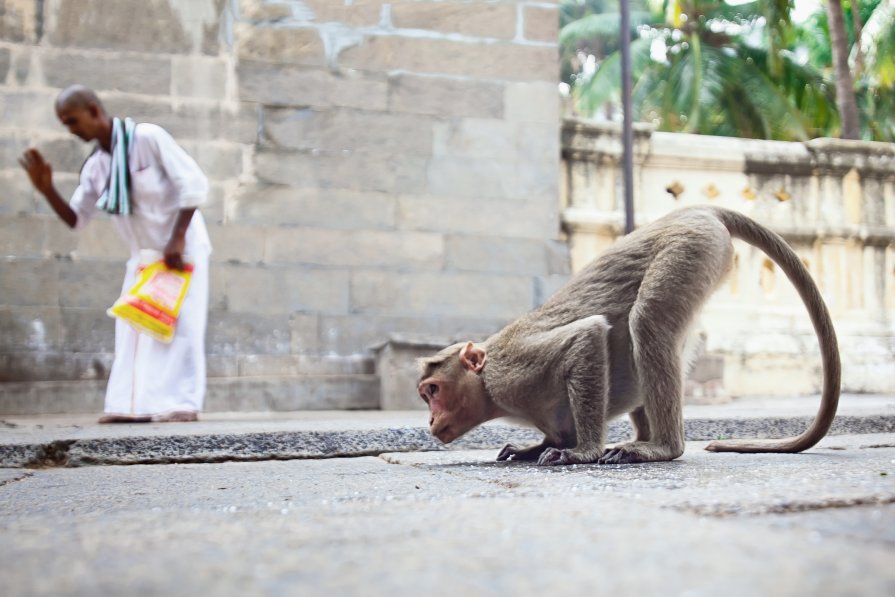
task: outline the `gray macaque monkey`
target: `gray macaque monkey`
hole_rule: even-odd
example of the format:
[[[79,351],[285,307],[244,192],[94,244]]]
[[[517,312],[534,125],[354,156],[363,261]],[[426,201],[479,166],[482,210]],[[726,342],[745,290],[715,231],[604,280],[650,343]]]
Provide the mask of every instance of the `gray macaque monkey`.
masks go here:
[[[483,342],[455,344],[419,362],[422,371],[417,391],[430,408],[430,432],[446,444],[492,418],[507,416],[528,421],[545,434],[541,444],[521,449],[508,444],[498,455],[498,460],[536,461],[543,465],[583,463],[634,463],[673,460],[684,452],[682,408],[683,346],[696,313],[729,272],[733,262],[732,238],[739,238],[765,252],[791,280],[805,304],[819,340],[823,367],[823,388],[820,408],[812,425],[798,437],[780,440],[714,441],[706,447],[711,451],[798,453],[816,444],[829,431],[839,399],[841,367],[835,331],[820,292],[797,255],[780,236],[737,212],[711,207],[682,208],[618,240],[540,307],[523,316]],[[636,433],[632,441],[605,449],[607,421],[628,412]]]

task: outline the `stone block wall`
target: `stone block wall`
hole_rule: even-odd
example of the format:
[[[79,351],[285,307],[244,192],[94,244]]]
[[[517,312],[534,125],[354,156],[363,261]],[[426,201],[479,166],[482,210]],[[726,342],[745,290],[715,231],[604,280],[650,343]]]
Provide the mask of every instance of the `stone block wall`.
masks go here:
[[[208,348],[211,377],[328,373],[333,357],[354,359],[393,333],[481,337],[542,301],[568,277],[568,252],[560,237],[557,196],[559,174],[558,17],[556,0],[0,0],[0,349],[0,381],[102,379],[109,369],[113,325],[103,312],[118,293],[125,252],[108,221],[98,221],[79,234],[67,231],[31,189],[15,158],[28,146],[36,146],[51,159],[60,191],[66,196],[76,187],[78,170],[89,149],[57,124],[52,101],[62,87],[77,82],[96,88],[111,112],[163,125],[197,160],[212,181],[210,203],[203,209],[214,244]]]
[[[644,126],[635,130],[635,213],[638,226],[687,205],[710,204],[741,211],[780,233],[802,258],[824,296],[838,334],[843,366],[843,392],[895,393],[895,145],[824,139],[792,143],[661,133]],[[821,379],[817,341],[803,304],[787,279],[762,251],[736,240],[734,271],[704,308],[699,323],[707,353],[723,359],[723,384],[731,395],[787,395],[818,392]],[[622,233],[624,213],[621,184],[621,140],[618,125],[569,120],[563,126],[563,224],[569,235],[573,269],[579,269]]]

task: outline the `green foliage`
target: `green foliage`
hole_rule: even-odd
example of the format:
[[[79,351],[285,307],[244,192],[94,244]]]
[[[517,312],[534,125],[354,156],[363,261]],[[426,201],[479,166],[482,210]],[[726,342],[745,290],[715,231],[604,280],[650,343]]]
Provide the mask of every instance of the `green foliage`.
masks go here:
[[[660,130],[771,139],[792,140],[838,135],[839,123],[831,65],[831,55],[824,5],[802,23],[791,22],[792,0],[760,0],[731,4],[721,0],[649,1],[632,3],[632,63],[634,118],[655,123]],[[616,110],[620,94],[618,3],[592,0],[562,0],[561,5],[561,49],[564,59],[564,80],[571,84],[575,108],[584,116],[596,116],[611,106]],[[895,142],[895,0],[860,0],[858,7],[864,28],[860,46],[863,69],[858,72],[856,88],[864,138]],[[858,59],[850,0],[842,1],[854,60]],[[580,56],[591,54],[598,65],[595,72],[588,72]]]
[[[852,2],[857,0],[843,0],[843,8],[850,51],[850,62],[855,78],[855,90],[858,104],[862,139],[895,142],[895,0],[860,0],[858,7],[861,21],[863,25],[860,44],[855,43],[856,36]],[[808,52],[808,61],[822,71],[829,80],[832,76],[831,55],[828,33],[826,11],[821,6],[798,31],[797,42]],[[838,133],[838,118],[822,132],[830,137]]]
[[[783,50],[776,56],[780,63],[779,73],[772,83],[802,122],[805,129],[805,134],[809,139],[827,135],[829,131],[839,129],[839,117],[835,104],[835,87],[820,71],[800,62],[795,53],[789,50]],[[745,57],[748,63],[754,64],[758,71],[764,73],[770,72],[768,65],[770,58],[769,49],[742,44],[739,50],[739,55]]]
[[[808,20],[794,30],[794,43],[808,51],[808,63],[822,70],[828,70],[832,68],[832,55],[829,37],[829,31],[825,7],[821,4]],[[846,33],[849,47],[853,47],[855,40],[855,26],[851,0],[843,0],[842,2]],[[881,4],[881,0],[861,0],[859,4],[859,12],[862,22],[866,27],[871,16]]]
[[[602,13],[600,14],[590,14],[580,19],[571,22],[563,27],[560,32],[560,44],[562,48],[578,47],[585,41],[599,39],[617,46],[620,30],[619,17],[618,13]],[[638,12],[631,15],[632,27],[636,27],[650,22],[650,13]]]
[[[580,59],[580,55],[593,55],[599,62],[618,51],[620,24],[617,0],[561,0],[560,7],[561,80],[571,85],[575,84],[585,67]],[[640,2],[634,1],[628,3],[632,5],[631,21],[633,34],[638,26],[651,22],[653,16],[647,11],[643,10]]]
[[[867,84],[873,87],[891,89],[895,84],[895,2],[888,1],[874,3],[876,7],[867,18],[864,25],[860,47],[865,61],[865,69],[864,74],[867,80]]]

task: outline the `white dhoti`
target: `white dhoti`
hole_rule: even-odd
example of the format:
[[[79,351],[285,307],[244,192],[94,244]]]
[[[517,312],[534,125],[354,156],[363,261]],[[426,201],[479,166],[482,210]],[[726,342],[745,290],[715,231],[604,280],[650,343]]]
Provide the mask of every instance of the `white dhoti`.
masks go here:
[[[195,210],[185,235],[184,259],[194,264],[191,283],[183,302],[172,342],[167,345],[136,331],[128,324],[116,318],[115,353],[105,400],[106,414],[145,417],[179,411],[199,412],[202,408],[206,384],[205,341],[208,301],[208,265],[211,246],[202,214]],[[129,290],[135,282],[140,252],[145,249],[163,252],[170,239],[177,219],[182,210],[196,208],[207,201],[208,181],[193,159],[159,126],[143,123],[136,126],[126,163],[131,179],[130,201],[133,211],[111,216],[131,252],[121,292]],[[86,162],[70,204],[77,217],[76,227],[83,228],[98,210],[96,204],[110,183],[111,153],[97,149]]]
[[[183,302],[172,342],[166,344],[138,332],[123,320],[116,318],[115,353],[105,398],[105,414],[143,416],[161,415],[175,411],[199,412],[202,408],[206,385],[205,339],[208,299],[208,253],[186,256],[194,265],[191,282]],[[128,262],[122,293],[131,288],[136,281],[138,258],[131,258]]]

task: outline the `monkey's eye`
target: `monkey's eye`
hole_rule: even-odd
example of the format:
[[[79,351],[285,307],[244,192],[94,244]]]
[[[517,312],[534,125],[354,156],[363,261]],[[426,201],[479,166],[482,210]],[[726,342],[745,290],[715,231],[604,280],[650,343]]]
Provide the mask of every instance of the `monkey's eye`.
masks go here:
[[[433,397],[437,394],[438,390],[438,386],[435,384],[429,384],[427,388],[430,396]]]

